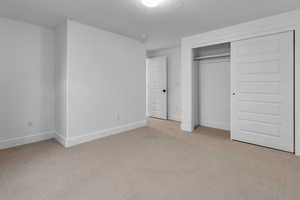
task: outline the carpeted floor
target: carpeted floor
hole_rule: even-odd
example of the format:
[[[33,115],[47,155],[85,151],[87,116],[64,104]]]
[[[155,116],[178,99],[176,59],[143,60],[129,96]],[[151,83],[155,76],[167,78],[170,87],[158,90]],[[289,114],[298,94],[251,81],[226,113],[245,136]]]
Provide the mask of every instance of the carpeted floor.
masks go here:
[[[0,199],[7,200],[112,200],[225,200],[300,200],[300,158],[288,153],[257,146],[231,141],[229,137],[229,133],[219,130],[201,127],[189,134],[181,131],[177,122],[148,119],[148,127],[135,130],[65,149],[55,141],[51,140],[0,151]]]

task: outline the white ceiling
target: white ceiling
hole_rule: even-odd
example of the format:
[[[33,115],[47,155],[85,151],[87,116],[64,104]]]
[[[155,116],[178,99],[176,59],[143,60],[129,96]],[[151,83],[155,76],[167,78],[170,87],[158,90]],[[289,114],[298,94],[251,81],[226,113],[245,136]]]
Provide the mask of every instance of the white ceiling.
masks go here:
[[[67,17],[71,18],[78,21],[141,40],[147,36],[146,44],[148,49],[152,49],[163,48],[178,45],[182,37],[243,22],[300,8],[300,0],[166,0],[161,6],[154,8],[147,8],[142,5],[140,0],[0,0],[0,16],[29,22],[35,24],[52,27],[60,23]]]

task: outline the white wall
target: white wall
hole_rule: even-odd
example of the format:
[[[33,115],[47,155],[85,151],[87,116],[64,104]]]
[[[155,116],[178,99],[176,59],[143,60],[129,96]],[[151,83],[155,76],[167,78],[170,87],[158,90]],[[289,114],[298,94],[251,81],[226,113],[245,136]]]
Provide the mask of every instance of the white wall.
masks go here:
[[[55,32],[56,47],[55,50],[56,61],[55,66],[55,129],[57,134],[60,138],[59,139],[65,140],[67,132],[67,123],[66,125],[67,120],[66,116],[67,110],[67,23],[65,22],[56,27]]]
[[[181,81],[181,54],[180,47],[176,47],[174,48],[166,49],[149,51],[147,52],[147,56],[148,58],[160,56],[167,56],[168,74],[168,118],[172,120],[180,121],[181,119],[181,85],[180,87]]]
[[[6,147],[37,140],[53,136],[54,126],[54,36],[53,31],[33,25],[21,22],[0,18],[0,96],[0,148]]]
[[[1,93],[0,116],[0,148],[4,148],[55,137],[65,146],[70,146],[83,142],[135,128],[145,126],[145,50],[144,45],[134,40],[125,37],[68,20],[57,27],[54,31],[25,23],[0,18],[0,85]]]
[[[142,44],[134,40],[109,32],[78,23],[74,21],[68,21],[67,40],[68,48],[67,46],[68,80],[67,104],[68,110],[67,116],[68,124],[68,137],[72,140],[85,140],[84,137],[93,137],[93,135],[101,136],[107,130],[115,129],[122,127],[132,127],[138,124],[144,124],[146,103],[145,94],[146,87],[145,78],[145,50]],[[80,141],[71,141],[71,143],[77,143]]]

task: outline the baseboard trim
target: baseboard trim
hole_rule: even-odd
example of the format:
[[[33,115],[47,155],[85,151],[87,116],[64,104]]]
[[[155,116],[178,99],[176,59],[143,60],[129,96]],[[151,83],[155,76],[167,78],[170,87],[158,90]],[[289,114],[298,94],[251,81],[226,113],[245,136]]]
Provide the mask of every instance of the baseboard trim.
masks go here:
[[[0,149],[5,149],[14,147],[26,144],[34,143],[37,142],[50,139],[55,137],[55,131],[46,131],[48,132],[44,132],[36,134],[26,136],[22,137],[13,138],[6,140],[0,141]]]
[[[55,137],[56,141],[62,145],[62,146],[67,147],[67,141],[65,137],[61,135],[57,132],[56,131]]]
[[[140,121],[113,128],[108,129],[91,133],[81,136],[70,138],[66,138],[59,134],[55,131],[49,131],[27,136],[14,138],[6,140],[0,141],[0,149],[5,149],[14,147],[26,144],[34,143],[37,142],[54,138],[63,146],[65,147],[69,147],[77,145],[86,142],[117,134],[138,128],[140,128],[146,126],[146,121],[144,120]]]
[[[181,129],[184,131],[188,132],[192,132],[194,130],[194,126],[193,128],[190,124],[188,124],[181,122]]]
[[[146,125],[146,121],[144,120],[142,121],[140,121],[124,125],[117,127],[112,128],[104,130],[98,131],[81,136],[80,136],[69,138],[68,137],[64,146],[66,147],[70,147],[83,143],[106,137],[110,136],[131,130],[138,128],[145,127]]]
[[[230,131],[230,127],[224,123],[218,123],[203,121],[202,121],[199,123],[201,127],[202,126],[213,128],[220,129],[228,131]]]

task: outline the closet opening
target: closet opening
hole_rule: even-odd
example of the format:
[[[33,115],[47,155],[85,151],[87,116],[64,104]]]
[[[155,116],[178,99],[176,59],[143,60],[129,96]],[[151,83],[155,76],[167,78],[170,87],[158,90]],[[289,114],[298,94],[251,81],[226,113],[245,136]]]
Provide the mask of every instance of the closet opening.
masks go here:
[[[223,43],[214,45],[196,48],[193,49],[193,60],[195,80],[194,95],[195,108],[194,113],[195,121],[195,125],[226,130],[226,131],[230,131],[230,102],[231,94],[230,81],[231,83],[230,74],[230,43]]]

